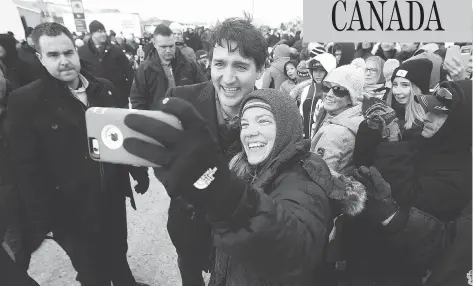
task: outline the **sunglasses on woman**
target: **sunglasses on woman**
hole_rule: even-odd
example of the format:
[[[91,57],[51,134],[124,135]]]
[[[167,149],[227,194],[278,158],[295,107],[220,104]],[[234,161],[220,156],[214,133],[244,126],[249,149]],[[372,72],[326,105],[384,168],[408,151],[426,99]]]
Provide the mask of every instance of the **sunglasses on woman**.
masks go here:
[[[341,86],[329,86],[329,85],[325,83],[324,82],[322,86],[322,90],[324,93],[328,93],[332,88],[333,94],[337,97],[342,98],[350,95],[349,91],[345,88]]]

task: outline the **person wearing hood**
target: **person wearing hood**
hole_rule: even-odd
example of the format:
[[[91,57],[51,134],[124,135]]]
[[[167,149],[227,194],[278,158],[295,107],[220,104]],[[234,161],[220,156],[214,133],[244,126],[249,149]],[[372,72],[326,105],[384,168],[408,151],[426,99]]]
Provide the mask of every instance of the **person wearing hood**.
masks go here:
[[[360,42],[362,43],[358,43],[356,49],[355,53],[354,58],[361,58],[366,61],[369,58],[373,56],[372,51],[373,47],[373,43],[371,42]]]
[[[334,181],[326,164],[320,157],[309,152],[310,142],[302,138],[302,125],[297,106],[291,98],[273,89],[260,89],[252,92],[244,98],[240,110],[240,138],[243,150],[235,155],[228,165],[208,124],[191,104],[177,98],[163,100],[160,110],[175,116],[182,122],[183,131],[165,127],[154,119],[136,114],[124,120],[128,127],[149,136],[160,142],[170,142],[164,146],[171,151],[141,142],[133,137],[124,142],[125,148],[131,153],[162,165],[162,158],[169,156],[175,159],[165,166],[174,174],[167,184],[173,196],[181,196],[203,211],[213,230],[213,243],[216,248],[214,265],[209,285],[229,286],[234,285],[329,285],[330,273],[324,259],[332,222],[332,208],[327,194],[332,192]],[[165,138],[176,138],[175,144]],[[176,190],[186,190],[175,194]]]
[[[400,43],[401,49],[401,51],[396,55],[396,59],[400,61],[401,63],[415,55],[418,49],[419,49],[420,43],[418,42],[416,43],[412,42],[406,43]]]
[[[380,57],[385,61],[389,59],[396,59],[396,58],[398,51],[396,48],[396,43],[394,42],[384,42],[378,44],[374,46],[375,51],[373,52],[375,56],[379,56]]]
[[[305,87],[311,85],[312,81],[311,78],[310,73],[307,66],[307,61],[302,60],[304,61],[299,62],[299,63],[296,69],[297,71],[297,75],[299,79],[299,83],[291,90],[289,94],[291,98],[292,98],[296,101],[298,106],[300,106],[301,94]]]
[[[383,73],[383,70],[385,62],[380,57],[376,56],[372,56],[367,59],[365,63],[364,69],[365,73],[365,84],[363,89],[365,93],[366,93],[371,97],[375,97],[379,99],[383,98],[386,92],[385,84],[386,80]]]
[[[304,138],[311,139],[314,133],[312,133],[312,125],[315,121],[318,104],[320,105],[319,101],[322,98],[323,88],[322,84],[326,76],[336,68],[336,62],[335,57],[328,53],[322,53],[315,56],[315,57],[308,61],[308,68],[312,83],[304,88],[301,94],[299,107],[301,115],[303,119],[304,134]]]
[[[89,29],[92,38],[81,47],[78,50],[79,55],[83,68],[96,77],[104,78],[112,82],[116,88],[118,94],[116,94],[120,108],[128,108],[129,106],[130,89],[133,82],[133,68],[130,64],[129,60],[121,48],[114,44],[112,44],[108,41],[104,25],[97,20],[90,22]]]
[[[155,48],[151,53],[139,67],[135,75],[135,79],[132,85],[130,99],[133,108],[138,109],[151,110],[156,109],[168,90],[173,87],[200,83],[208,81],[205,74],[195,61],[188,60],[176,46],[176,39],[171,29],[163,24],[161,24],[156,27],[154,34],[154,44]]]
[[[334,70],[324,79],[322,89],[323,92],[322,99],[323,108],[317,117],[313,133],[311,148],[311,152],[315,152],[325,160],[332,171],[338,173],[349,173],[350,169],[354,166],[353,157],[353,153],[355,146],[355,140],[359,125],[363,120],[361,109],[362,92],[364,84],[364,75],[362,69],[352,65],[344,65]]]
[[[196,32],[195,34],[194,28],[190,28],[190,26],[185,34],[184,32],[184,43],[194,51],[195,51],[199,50],[203,48],[202,41],[200,37]]]
[[[25,33],[26,41],[21,42],[21,46],[18,50],[18,58],[27,64],[31,70],[31,73],[37,77],[35,79],[41,78],[41,73],[44,73],[44,69],[36,55],[36,51],[32,39],[32,34],[33,28],[28,27]]]
[[[426,116],[422,133],[417,142],[399,142],[394,135],[391,141],[384,140],[373,152],[383,154],[383,158],[378,158],[370,168],[360,167],[365,170],[356,178],[367,187],[370,203],[366,204],[365,209],[368,218],[376,224],[384,243],[384,247],[374,249],[375,243],[366,244],[364,249],[371,249],[370,253],[381,253],[378,260],[373,259],[373,265],[379,265],[385,261],[397,262],[385,268],[390,274],[381,272],[375,269],[373,278],[377,278],[380,285],[385,285],[379,279],[405,280],[398,285],[406,285],[406,278],[412,279],[409,285],[467,285],[466,273],[471,270],[471,230],[472,176],[471,153],[472,80],[463,80],[454,82],[442,82],[433,94],[417,96],[419,102],[425,110]],[[426,269],[432,272],[423,284],[422,277],[426,277]],[[391,253],[386,254],[377,250],[389,248]],[[355,243],[352,236],[349,243]],[[403,272],[391,271],[403,269]]]
[[[0,34],[0,62],[5,66],[5,70],[4,74],[6,78],[10,83],[13,90],[25,85],[35,80],[36,80],[37,76],[27,63],[19,58],[16,46],[16,41],[14,37],[8,34]]]
[[[281,84],[280,91],[285,93],[285,94],[289,95],[292,89],[299,83],[299,79],[296,68],[298,64],[298,62],[294,60],[289,60],[284,66],[284,72],[288,79]]]
[[[268,88],[272,87],[277,90],[279,90],[281,85],[284,81],[288,79],[284,71],[284,66],[290,59],[291,54],[289,46],[283,44],[279,44],[281,45],[277,45],[273,51],[274,60],[269,68],[265,72],[263,79],[262,88]]]
[[[336,59],[337,61],[337,67],[343,66],[344,65],[348,65],[353,61],[355,54],[355,47],[354,43],[335,43],[332,48],[332,53]]]

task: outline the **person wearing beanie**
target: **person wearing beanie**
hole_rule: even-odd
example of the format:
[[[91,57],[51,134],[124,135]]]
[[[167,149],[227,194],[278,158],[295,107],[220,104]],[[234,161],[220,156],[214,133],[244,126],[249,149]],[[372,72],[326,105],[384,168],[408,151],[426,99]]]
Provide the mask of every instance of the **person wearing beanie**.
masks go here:
[[[392,75],[392,87],[391,92],[387,94],[386,100],[387,104],[395,110],[401,132],[406,141],[422,130],[425,113],[421,106],[415,101],[415,97],[421,94],[425,94],[429,93],[429,84],[433,66],[432,62],[427,59],[422,58],[403,62],[399,67],[395,69]]]
[[[196,56],[197,62],[201,68],[205,73],[205,74],[209,80],[211,79],[211,75],[210,64],[208,56],[208,53],[204,50],[199,50],[196,52]]]
[[[311,132],[311,127],[314,122],[320,107],[320,101],[322,97],[322,83],[326,76],[336,68],[336,60],[334,56],[328,53],[322,53],[316,55],[308,61],[308,67],[311,80],[311,84],[303,89],[301,94],[299,107],[301,115],[303,118],[304,134],[304,138],[310,139],[313,134]]]
[[[361,111],[361,104],[364,82],[364,72],[361,68],[351,65],[345,65],[335,69],[327,75],[323,82],[322,108],[316,120],[311,139],[311,152],[315,152],[325,160],[327,164],[333,172],[343,174],[354,166],[353,155],[355,144],[355,140],[359,124],[364,120]]]
[[[285,75],[289,78],[281,84],[280,91],[284,92],[285,94],[289,95],[291,91],[299,82],[299,80],[297,72],[297,68],[298,62],[294,60],[290,60],[284,65],[284,69]]]
[[[282,83],[288,79],[288,78],[285,74],[284,70],[284,66],[290,59],[291,54],[289,46],[284,44],[280,44],[275,47],[273,52],[274,54],[274,60],[269,68],[265,72],[263,79],[262,88],[273,88],[279,90]]]
[[[332,220],[332,210],[328,195],[336,186],[325,183],[334,181],[325,162],[318,155],[309,153],[310,141],[302,138],[302,123],[296,103],[288,96],[273,89],[260,89],[252,92],[243,99],[239,113],[241,130],[239,136],[242,148],[228,164],[223,153],[211,133],[208,124],[191,104],[181,99],[171,98],[163,103],[160,110],[176,116],[183,123],[182,140],[173,148],[176,158],[169,168],[181,174],[171,181],[187,191],[175,194],[183,197],[205,213],[213,231],[212,241],[216,248],[210,281],[209,285],[332,285],[330,266],[324,261]],[[156,120],[133,114],[125,123],[134,130],[142,130],[141,125],[157,126]],[[150,152],[146,155],[125,142],[125,148],[133,154],[152,160],[156,157]],[[155,141],[165,142],[163,132],[153,132]]]
[[[96,77],[104,78],[112,82],[116,88],[118,103],[120,108],[129,108],[130,89],[133,82],[133,68],[121,47],[108,41],[106,31],[104,25],[98,21],[94,20],[89,24],[90,39],[84,42],[82,46],[78,48],[79,55],[83,68]]]
[[[375,97],[379,99],[383,98],[386,92],[385,83],[386,81],[383,73],[384,63],[385,63],[383,59],[377,56],[370,56],[366,61],[364,69],[365,71],[365,79],[364,92],[368,94],[371,97]]]
[[[364,69],[366,63],[364,59],[362,58],[355,58],[351,63],[351,64]]]

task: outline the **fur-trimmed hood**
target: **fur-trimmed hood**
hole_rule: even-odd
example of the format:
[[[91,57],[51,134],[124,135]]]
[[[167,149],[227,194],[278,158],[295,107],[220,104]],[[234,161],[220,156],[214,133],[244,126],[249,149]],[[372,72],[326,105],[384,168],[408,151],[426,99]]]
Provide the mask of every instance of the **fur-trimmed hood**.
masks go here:
[[[314,153],[309,152],[310,144],[310,140],[304,140],[299,143],[295,144],[288,149],[274,160],[270,167],[260,174],[257,174],[257,170],[248,163],[246,155],[243,151],[234,156],[229,164],[230,169],[240,178],[244,180],[256,190],[268,193],[273,191],[267,188],[285,171],[291,168],[297,161],[313,181],[323,188],[327,196],[331,199],[335,214],[337,216],[342,213],[352,216],[360,214],[364,208],[366,197],[366,189],[362,184],[350,177],[346,177],[336,173],[333,174],[325,162],[321,157]]]

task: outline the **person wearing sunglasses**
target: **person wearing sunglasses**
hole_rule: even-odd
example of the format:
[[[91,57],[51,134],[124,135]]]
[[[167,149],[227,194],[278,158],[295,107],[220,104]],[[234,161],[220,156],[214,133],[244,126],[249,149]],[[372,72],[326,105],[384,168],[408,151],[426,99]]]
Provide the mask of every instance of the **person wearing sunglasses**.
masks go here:
[[[312,139],[311,146],[311,151],[316,153],[324,159],[333,172],[343,173],[348,172],[353,165],[353,154],[355,143],[355,138],[359,125],[363,120],[360,103],[363,97],[362,92],[364,84],[364,76],[363,69],[353,65],[346,65],[337,68],[327,75],[323,82],[323,95],[322,97],[323,107],[316,120],[315,127],[312,134],[315,134]]]

